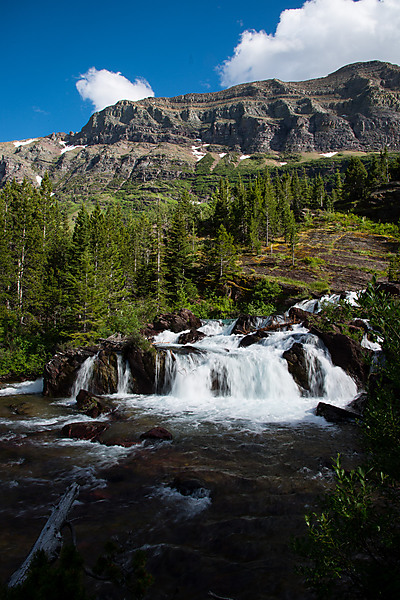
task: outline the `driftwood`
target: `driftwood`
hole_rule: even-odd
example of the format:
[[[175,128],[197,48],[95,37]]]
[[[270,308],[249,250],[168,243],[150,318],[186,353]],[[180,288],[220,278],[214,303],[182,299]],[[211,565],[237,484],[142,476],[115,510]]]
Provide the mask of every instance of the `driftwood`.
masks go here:
[[[31,551],[21,566],[11,577],[8,584],[9,587],[14,587],[22,583],[26,578],[32,561],[35,554],[39,551],[43,551],[49,559],[54,559],[58,554],[59,549],[61,545],[61,530],[66,522],[67,516],[79,491],[79,485],[74,482],[66,491],[60,499],[59,503],[54,507],[51,514],[43,528]]]

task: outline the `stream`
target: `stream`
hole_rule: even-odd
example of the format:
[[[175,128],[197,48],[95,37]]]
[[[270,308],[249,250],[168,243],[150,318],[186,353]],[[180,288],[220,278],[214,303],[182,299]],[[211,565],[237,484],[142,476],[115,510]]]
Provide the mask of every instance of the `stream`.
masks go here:
[[[165,355],[165,369],[157,384],[158,393],[146,397],[129,393],[129,371],[121,361],[118,366],[120,381],[118,392],[109,399],[118,408],[116,418],[105,415],[95,420],[111,423],[102,443],[64,438],[60,430],[68,423],[93,420],[77,412],[74,398],[50,399],[41,396],[42,381],[3,386],[0,390],[0,467],[1,579],[6,580],[24,559],[41,530],[53,504],[73,480],[82,486],[71,514],[80,551],[90,566],[110,538],[122,544],[127,554],[139,548],[146,551],[147,567],[156,580],[145,598],[199,600],[210,597],[208,592],[235,600],[305,599],[314,597],[303,586],[295,570],[298,559],[289,548],[292,538],[305,533],[304,514],[315,507],[319,496],[333,486],[331,459],[340,452],[346,469],[361,462],[357,428],[353,425],[332,426],[314,412],[319,400],[344,408],[358,392],[355,383],[340,368],[332,365],[329,354],[318,339],[301,326],[273,333],[250,347],[239,347],[244,335],[232,334],[233,323],[210,321],[201,327],[206,337],[188,346],[180,346],[177,333],[163,332],[154,340],[159,353]],[[306,352],[311,391],[301,391],[290,374],[282,353],[299,341]],[[164,427],[174,435],[171,442],[140,441],[140,434],[157,425]],[[73,396],[82,387],[90,388],[90,363],[86,361],[78,374]],[[109,585],[89,582],[99,598],[124,598]],[[129,437],[135,442],[130,448],[119,445],[115,440]]]

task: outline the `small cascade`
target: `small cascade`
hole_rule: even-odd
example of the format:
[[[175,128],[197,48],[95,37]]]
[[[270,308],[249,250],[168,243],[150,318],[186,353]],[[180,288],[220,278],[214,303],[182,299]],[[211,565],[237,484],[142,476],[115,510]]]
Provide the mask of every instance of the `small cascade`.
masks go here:
[[[97,355],[94,355],[87,358],[82,364],[79,370],[71,392],[71,398],[75,399],[81,389],[84,389],[90,391],[90,386],[93,375],[93,368]]]
[[[118,385],[117,394],[121,396],[127,396],[131,391],[131,384],[132,380],[130,367],[128,361],[124,360],[121,354],[117,354],[117,365],[118,381]]]

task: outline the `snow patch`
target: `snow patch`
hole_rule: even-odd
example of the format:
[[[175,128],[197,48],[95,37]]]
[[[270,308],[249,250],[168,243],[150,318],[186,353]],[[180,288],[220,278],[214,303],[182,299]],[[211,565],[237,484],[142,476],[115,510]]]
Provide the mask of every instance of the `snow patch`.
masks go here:
[[[36,180],[39,186],[41,185],[42,181],[42,177],[38,175],[36,175]]]
[[[320,156],[328,158],[330,158],[337,154],[337,152],[329,152],[327,153],[321,153]]]
[[[209,144],[205,144],[207,145],[195,146],[194,145],[190,148],[192,148],[192,152],[193,156],[197,159],[197,162],[201,160],[207,153],[205,150],[206,146],[210,145]]]
[[[241,155],[239,159],[240,161],[245,160],[251,157],[249,156],[251,155]]]
[[[81,148],[81,149],[86,148],[86,145],[70,145],[72,146],[65,145],[65,146],[60,152],[61,155],[65,153],[76,149]],[[65,144],[65,142],[61,142],[59,143]]]
[[[220,153],[219,156],[220,158],[224,158],[222,157],[226,156],[227,153]]]
[[[38,138],[33,138],[31,139],[30,139],[22,141],[14,141],[13,143],[16,148],[27,145],[38,140]]]
[[[280,164],[279,162],[280,166],[284,166],[287,165],[287,162],[280,162]]]

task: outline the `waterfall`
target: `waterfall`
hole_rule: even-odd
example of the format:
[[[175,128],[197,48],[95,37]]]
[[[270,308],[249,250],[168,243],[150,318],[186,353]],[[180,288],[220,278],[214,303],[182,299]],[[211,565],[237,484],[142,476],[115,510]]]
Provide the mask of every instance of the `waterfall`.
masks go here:
[[[71,392],[71,398],[75,399],[81,389],[84,389],[90,391],[90,385],[93,374],[93,366],[96,359],[98,355],[94,355],[87,358],[82,364],[79,370]]]
[[[127,396],[131,391],[131,373],[129,365],[127,361],[123,359],[122,355],[118,353],[117,358],[117,363],[118,385],[117,394],[121,396]]]
[[[288,331],[272,332],[259,343],[243,348],[239,346],[243,335],[229,335],[229,329],[213,325],[214,334],[185,347],[178,344],[157,344],[160,351],[165,352],[165,363],[162,380],[158,382],[158,388],[164,396],[160,404],[166,412],[176,414],[202,414],[213,420],[248,419],[254,421],[295,421],[315,413],[314,409],[320,400],[344,407],[357,393],[356,384],[342,369],[333,365],[328,352],[320,340],[298,324]],[[283,357],[283,353],[291,348],[296,341],[302,345],[308,372],[309,390],[305,391],[297,385],[289,371],[287,362]]]

